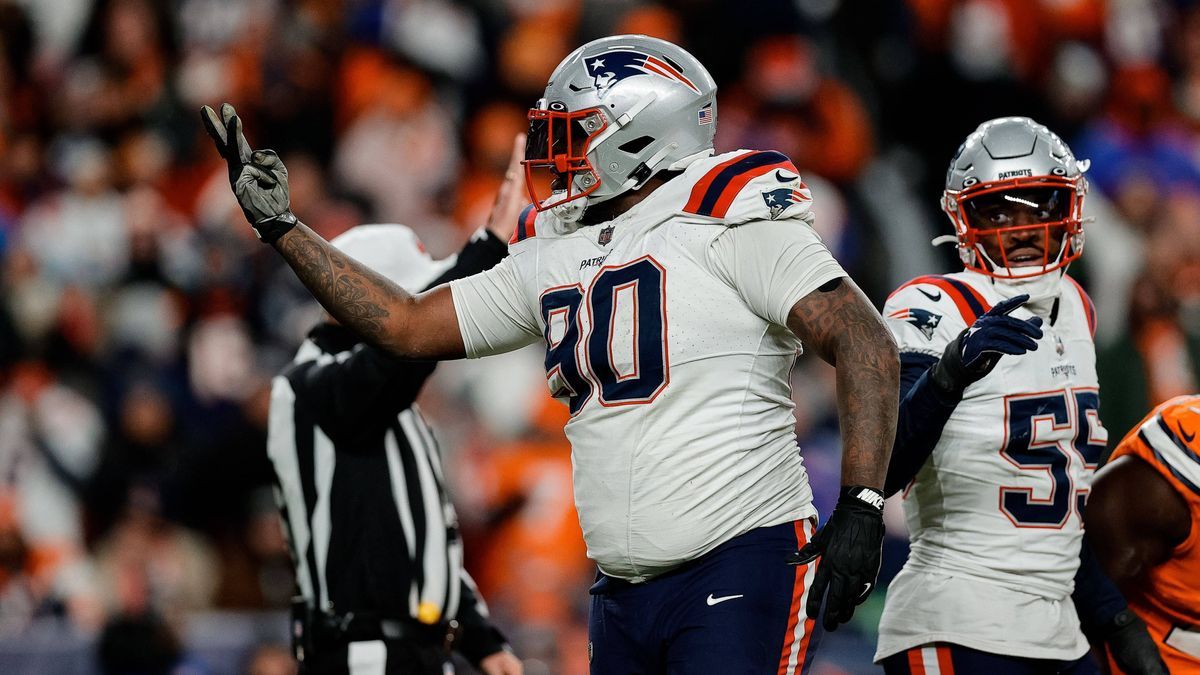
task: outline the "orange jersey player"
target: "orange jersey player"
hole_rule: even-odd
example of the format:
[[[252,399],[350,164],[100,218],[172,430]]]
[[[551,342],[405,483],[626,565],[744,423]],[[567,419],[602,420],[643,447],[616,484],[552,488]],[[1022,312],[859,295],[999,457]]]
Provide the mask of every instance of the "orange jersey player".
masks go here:
[[[1109,576],[1120,586],[1135,613],[1145,621],[1172,673],[1200,673],[1200,439],[1200,394],[1174,398],[1156,408],[1120,442],[1107,466],[1097,474],[1085,514],[1090,542]]]

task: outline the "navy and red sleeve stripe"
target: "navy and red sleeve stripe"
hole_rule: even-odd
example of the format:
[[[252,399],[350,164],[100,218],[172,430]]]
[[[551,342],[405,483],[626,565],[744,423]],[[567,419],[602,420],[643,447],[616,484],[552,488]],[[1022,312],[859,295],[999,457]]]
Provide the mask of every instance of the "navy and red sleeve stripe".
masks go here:
[[[693,187],[689,200],[684,208],[685,212],[716,218],[723,218],[739,192],[752,179],[776,169],[780,169],[793,173],[799,173],[793,163],[784,154],[774,151],[754,151],[730,159],[710,169]]]
[[[1090,297],[1078,282],[1069,276],[1066,277],[1078,292],[1085,310],[1086,318],[1091,335],[1095,336],[1097,321],[1097,317],[1094,304]]]
[[[899,287],[891,295],[893,296],[901,290],[916,284],[927,284],[935,286],[948,295],[955,304],[967,326],[974,323],[978,317],[991,309],[990,304],[984,299],[982,295],[968,284],[958,280],[938,275],[927,275],[912,280]]]
[[[509,240],[510,245],[514,244],[536,235],[535,226],[536,213],[535,204],[530,204],[523,209],[518,218],[518,222],[517,226]]]

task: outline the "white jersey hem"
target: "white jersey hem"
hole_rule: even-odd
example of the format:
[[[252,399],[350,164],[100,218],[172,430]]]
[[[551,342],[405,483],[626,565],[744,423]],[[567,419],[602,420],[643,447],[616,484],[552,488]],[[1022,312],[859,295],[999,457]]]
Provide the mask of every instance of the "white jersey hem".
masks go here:
[[[888,657],[918,647],[935,643],[949,643],[976,650],[1004,656],[1065,661],[1073,661],[1088,653],[1089,648],[1085,647],[1077,652],[1073,650],[1045,648],[1032,644],[1021,644],[1010,642],[996,642],[971,636],[945,632],[932,632],[916,635],[889,639],[881,634],[874,658],[876,664]]]

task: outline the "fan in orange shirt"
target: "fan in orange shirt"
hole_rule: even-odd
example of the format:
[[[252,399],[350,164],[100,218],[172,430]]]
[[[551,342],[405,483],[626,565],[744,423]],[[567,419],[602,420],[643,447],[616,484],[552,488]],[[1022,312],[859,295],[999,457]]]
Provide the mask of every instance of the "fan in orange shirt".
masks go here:
[[[1172,673],[1200,673],[1200,460],[1200,395],[1175,397],[1154,409],[1117,447],[1105,468],[1096,475],[1086,511],[1086,524],[1090,543],[1110,578],[1120,586],[1134,612],[1145,621]]]
[[[573,600],[591,583],[595,568],[588,559],[573,500],[571,454],[562,427],[569,415],[566,407],[546,396],[532,421],[531,428],[516,442],[490,450],[469,469],[473,485],[484,486],[482,497],[493,514],[475,578],[491,602],[518,616],[522,624],[555,629],[569,623],[578,612]]]

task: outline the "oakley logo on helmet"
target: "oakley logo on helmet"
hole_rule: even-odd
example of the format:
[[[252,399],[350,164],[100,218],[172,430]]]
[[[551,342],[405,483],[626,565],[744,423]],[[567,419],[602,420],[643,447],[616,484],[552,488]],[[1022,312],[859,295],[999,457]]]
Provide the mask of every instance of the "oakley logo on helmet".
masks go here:
[[[677,82],[687,87],[697,94],[701,93],[698,87],[675,67],[663,60],[646,53],[629,49],[619,49],[601,53],[590,57],[586,57],[583,62],[589,76],[593,77],[595,87],[603,92],[626,78],[641,75],[653,75]]]

